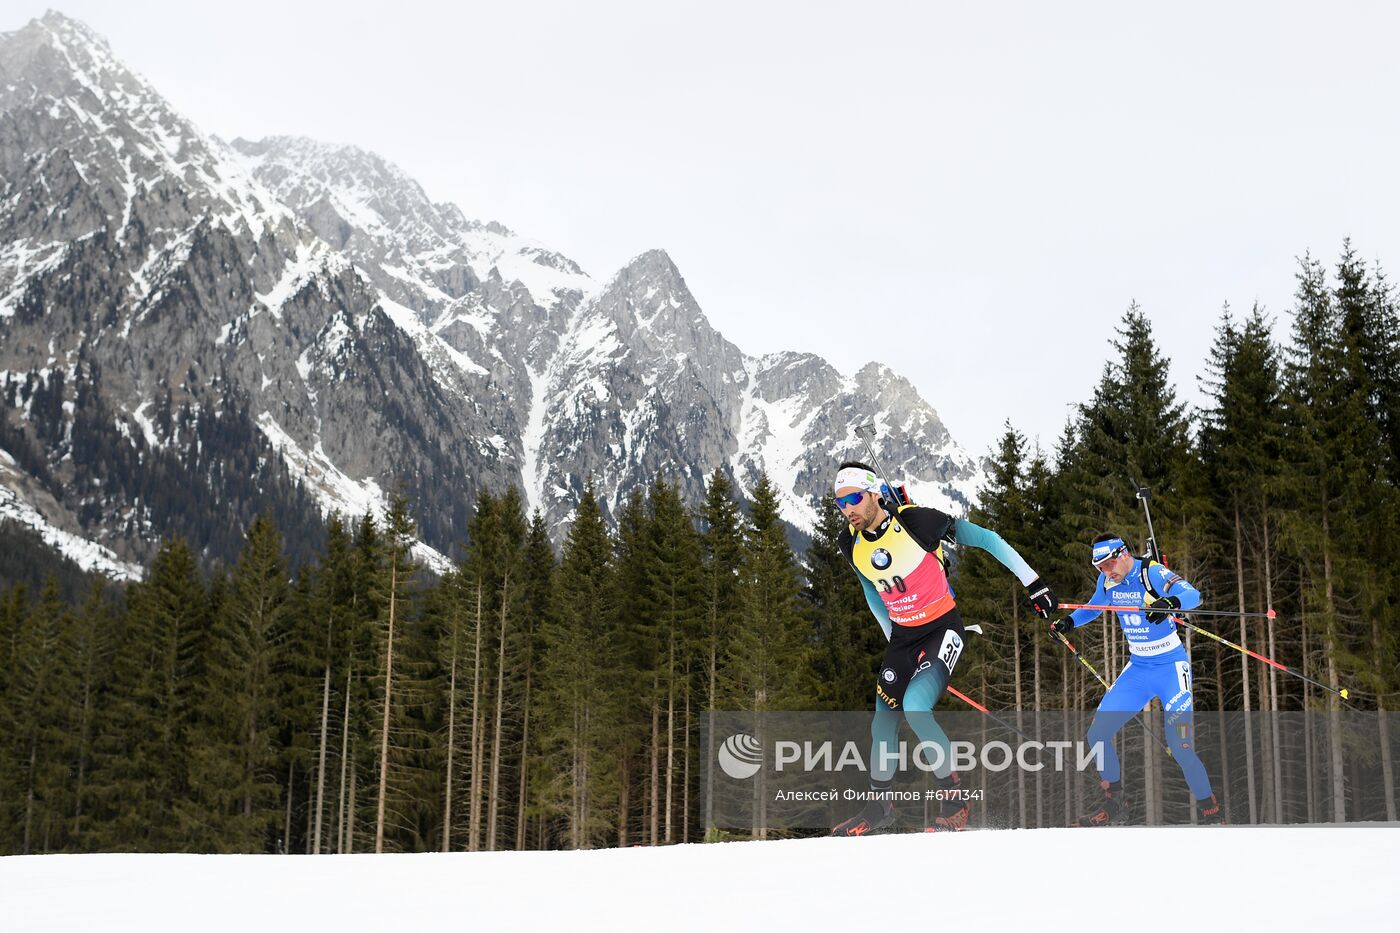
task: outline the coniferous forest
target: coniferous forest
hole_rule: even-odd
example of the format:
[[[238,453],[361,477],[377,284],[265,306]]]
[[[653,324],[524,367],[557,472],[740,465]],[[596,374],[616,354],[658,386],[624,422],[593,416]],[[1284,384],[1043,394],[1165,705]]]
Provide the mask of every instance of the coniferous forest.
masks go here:
[[[884,640],[835,541],[843,519],[825,507],[806,551],[796,554],[766,478],[745,502],[717,470],[700,509],[689,509],[664,475],[631,495],[611,528],[588,491],[559,550],[513,488],[480,493],[455,571],[437,578],[413,562],[410,502],[398,495],[385,516],[331,517],[319,552],[292,564],[276,514],[249,523],[235,563],[210,566],[181,539],[163,541],[142,582],[122,587],[61,572],[5,581],[0,617],[0,853],[139,851],[343,853],[655,845],[715,838],[705,807],[706,756],[699,725],[708,710],[868,710]],[[1383,714],[1359,730],[1311,733],[1314,717],[1283,714],[1392,711],[1400,701],[1400,423],[1400,315],[1390,281],[1346,245],[1334,267],[1305,256],[1283,328],[1263,309],[1221,311],[1198,411],[1179,401],[1168,363],[1153,345],[1151,320],[1134,304],[1123,314],[1092,397],[1080,404],[1051,451],[1038,448],[1008,422],[972,518],[1010,541],[1065,601],[1083,601],[1094,589],[1088,542],[1107,529],[1140,546],[1147,534],[1132,483],[1151,486],[1155,533],[1171,565],[1199,588],[1207,608],[1256,612],[1272,607],[1278,618],[1213,618],[1201,623],[1334,689],[1347,687],[1350,701],[1189,634],[1198,720],[1233,711],[1271,713],[1239,747],[1204,748],[1235,822],[1396,819],[1392,743]],[[954,554],[953,580],[963,618],[984,628],[958,664],[954,685],[998,711],[1092,710],[1102,691],[1027,608],[1021,584],[984,553]],[[1078,648],[1112,677],[1127,658],[1115,624],[1106,618],[1076,631]],[[1028,812],[1022,795],[1020,825],[1063,825],[1058,813]],[[1382,776],[1362,787],[1357,760]],[[1306,780],[1283,780],[1301,756]],[[7,548],[38,545],[9,534]]]

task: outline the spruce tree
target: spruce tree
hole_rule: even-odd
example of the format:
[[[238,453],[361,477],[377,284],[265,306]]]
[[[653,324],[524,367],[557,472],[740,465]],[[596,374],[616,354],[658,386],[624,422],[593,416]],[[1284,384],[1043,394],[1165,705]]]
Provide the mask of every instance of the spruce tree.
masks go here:
[[[456,836],[455,829],[460,813],[461,775],[463,771],[464,753],[461,740],[466,708],[462,702],[463,688],[466,683],[469,638],[467,606],[462,578],[459,567],[443,577],[437,586],[424,595],[423,614],[435,635],[437,658],[437,706],[434,721],[439,727],[434,739],[436,764],[441,770],[441,831],[438,841],[439,851],[452,851]]]
[[[556,611],[544,632],[538,710],[541,751],[536,781],[545,812],[559,820],[558,842],[572,848],[588,848],[614,840],[619,789],[617,727],[624,713],[625,667],[618,662],[619,645],[613,623],[616,616],[613,548],[590,482],[580,501],[565,544],[556,584]]]
[[[1329,290],[1322,265],[1306,256],[1300,261],[1292,333],[1285,370],[1285,400],[1289,429],[1286,446],[1293,458],[1289,477],[1297,510],[1287,528],[1291,545],[1311,559],[1303,600],[1304,623],[1316,633],[1323,649],[1322,663],[1328,685],[1339,690],[1343,676],[1364,666],[1349,648],[1356,643],[1341,599],[1348,582],[1364,569],[1355,566],[1364,509],[1356,509],[1368,472],[1368,451],[1375,451],[1375,425],[1367,420],[1363,379],[1344,334],[1343,317],[1337,297]],[[1339,700],[1334,695],[1327,700],[1332,717],[1328,730],[1328,785],[1331,817],[1339,822],[1345,819],[1346,786],[1344,774]]]
[[[437,759],[442,772],[441,833],[438,846],[442,852],[468,847],[469,826],[464,818],[471,816],[471,782],[475,744],[470,740],[475,717],[480,711],[473,702],[473,686],[479,691],[479,678],[473,679],[473,635],[480,621],[476,612],[475,587],[469,582],[465,567],[470,558],[470,543],[464,552],[464,560],[425,598],[424,615],[435,631],[440,705],[435,720],[439,726]]]
[[[527,848],[530,817],[536,814],[532,802],[531,765],[538,741],[532,734],[532,706],[543,648],[541,633],[553,623],[556,606],[555,593],[556,559],[543,515],[537,507],[531,518],[524,554],[524,564],[528,571],[524,581],[523,618],[521,628],[521,665],[524,681],[521,704],[521,733],[517,776],[515,849],[520,850]]]
[[[959,548],[956,557],[956,598],[965,622],[982,624],[985,635],[969,644],[969,660],[984,667],[991,689],[983,701],[1005,709],[1025,709],[1022,673],[1030,668],[1030,660],[1044,640],[1025,606],[1025,590],[1020,581],[992,557],[974,548]],[[1032,508],[1025,495],[1028,446],[1027,439],[1008,422],[991,461],[987,483],[978,491],[979,506],[968,516],[975,522],[998,533],[1029,560],[1034,558],[1026,544],[1032,539]]]
[[[726,668],[730,700],[740,709],[760,712],[809,708],[816,700],[816,685],[811,672],[812,624],[802,611],[800,578],[781,515],[776,491],[766,474],[761,474],[754,488],[740,572],[740,611],[734,636],[729,647]]]
[[[615,751],[619,777],[620,812],[618,843],[621,847],[631,843],[633,830],[639,827],[649,845],[658,843],[660,831],[660,734],[662,723],[662,707],[660,675],[661,641],[660,623],[648,594],[648,540],[651,524],[642,487],[633,486],[617,513],[613,594],[615,615],[610,624],[615,628],[619,686],[637,701],[624,710],[617,732],[618,746]]]
[[[3,724],[5,769],[13,771],[6,809],[4,851],[25,854],[54,851],[64,845],[76,793],[69,770],[74,754],[70,701],[76,687],[70,647],[66,642],[71,625],[54,577],[49,578],[21,623],[5,705],[10,719]]]
[[[282,811],[278,769],[281,709],[277,680],[283,673],[282,659],[288,632],[290,587],[279,534],[269,515],[260,515],[249,528],[245,545],[231,576],[227,595],[214,620],[206,655],[207,664],[198,705],[198,726],[189,756],[192,800],[177,809],[178,818],[190,828],[199,851],[246,853],[274,850]]]
[[[1184,405],[1178,401],[1170,381],[1168,362],[1160,355],[1152,339],[1151,322],[1135,302],[1125,312],[1112,345],[1119,357],[1105,365],[1091,402],[1079,405],[1074,427],[1074,442],[1061,466],[1071,495],[1082,517],[1074,539],[1087,542],[1094,532],[1116,527],[1125,536],[1133,537],[1128,529],[1141,527],[1131,484],[1132,480],[1154,489],[1154,520],[1161,514],[1160,544],[1169,552],[1182,509],[1178,490],[1191,439]]]
[[[490,664],[489,633],[498,567],[492,565],[502,530],[495,499],[485,488],[479,491],[475,510],[468,529],[469,539],[460,570],[462,608],[455,618],[453,639],[444,649],[448,656],[460,658],[465,682],[455,701],[464,715],[458,741],[465,741],[464,754],[460,756],[466,823],[466,849],[474,852],[482,846],[486,766],[485,739],[489,720],[487,700]]]
[[[524,680],[517,659],[524,639],[520,630],[528,595],[530,569],[524,561],[527,530],[519,493],[512,488],[498,498],[484,490],[479,494],[462,565],[451,623],[439,638],[438,660],[441,670],[449,670],[455,656],[458,673],[452,711],[454,779],[465,782],[453,792],[464,804],[459,810],[466,821],[465,843],[468,850],[499,848],[515,835],[508,820],[515,811],[516,759],[514,747],[521,733],[522,709],[518,685]]]
[[[498,502],[499,532],[493,544],[493,565],[498,568],[496,588],[494,638],[495,653],[494,664],[495,677],[491,705],[493,712],[486,832],[486,849],[491,850],[498,848],[506,831],[502,817],[513,809],[505,799],[505,788],[511,786],[510,762],[506,760],[507,741],[513,745],[518,739],[521,714],[518,687],[521,681],[518,656],[522,639],[520,630],[528,592],[526,580],[530,571],[524,559],[527,528],[518,491],[511,486]]]
[[[376,672],[378,668],[377,630],[380,611],[380,591],[376,584],[384,547],[383,535],[372,514],[366,514],[358,520],[348,561],[351,597],[344,620],[344,705],[341,711],[342,770],[338,778],[336,852],[367,851],[373,832],[377,744],[375,740],[381,719],[376,704]]]
[[[761,474],[754,486],[740,572],[740,611],[728,650],[724,672],[729,702],[734,707],[751,713],[749,728],[762,746],[768,712],[812,708],[817,702],[817,687],[812,671],[813,642],[811,621],[803,613],[800,578],[781,515],[776,491],[766,474]],[[753,785],[753,834],[760,839],[768,837],[767,804],[769,797],[763,775]]]
[[[90,816],[86,807],[88,773],[93,765],[93,739],[99,706],[108,689],[111,676],[113,650],[119,636],[119,617],[108,597],[108,580],[99,577],[92,581],[85,599],[73,620],[71,644],[76,691],[68,700],[73,709],[71,720],[74,728],[74,793],[70,850],[85,851],[88,847],[83,833]]]
[[[5,592],[3,603],[0,603],[0,699],[5,696],[9,685],[21,630],[21,626],[27,607],[28,601],[27,588],[21,583],[16,583],[9,586]]]
[[[688,705],[694,668],[693,657],[701,626],[703,581],[700,539],[680,498],[679,490],[658,478],[650,491],[643,559],[646,615],[652,621],[655,721],[660,729],[653,731],[653,760],[660,766],[653,769],[653,822],[659,824],[659,841],[669,843],[676,840],[684,816],[677,811],[684,791],[681,778],[684,736],[678,735],[683,705]]]
[[[733,495],[733,485],[723,471],[717,468],[710,478],[702,511],[703,620],[702,651],[704,709],[712,713],[719,709],[721,694],[721,669],[728,657],[729,645],[740,610],[740,578],[743,555],[742,515]],[[705,810],[703,824],[707,838],[713,835],[713,768],[706,768]],[[706,740],[705,761],[715,761],[715,735],[712,725],[705,729]]]
[[[413,597],[417,568],[410,551],[415,531],[406,498],[400,493],[393,494],[385,517],[382,561],[372,582],[380,609],[377,638],[378,658],[375,698],[378,708],[375,826],[375,853],[384,852],[386,843],[400,849],[416,828],[406,792],[414,777],[415,753],[421,749],[421,735],[412,722],[416,697],[412,675],[404,669],[403,661],[414,656],[410,648],[413,617]]]
[[[1279,468],[1284,432],[1279,365],[1269,322],[1258,305],[1240,328],[1225,309],[1204,380],[1209,403],[1202,412],[1200,438],[1203,514],[1215,521],[1209,543],[1200,548],[1201,571],[1190,576],[1207,597],[1216,593],[1220,604],[1235,605],[1242,611],[1266,608],[1254,606],[1253,593],[1265,587],[1252,585],[1278,566],[1278,555],[1264,551],[1266,541],[1277,540],[1280,529],[1278,506],[1283,490]],[[1267,708],[1274,701],[1249,685],[1255,670],[1244,658],[1232,658],[1239,667],[1239,701],[1244,709]],[[1259,647],[1265,636],[1261,625],[1250,628],[1242,617],[1236,637],[1243,644]],[[1224,683],[1215,686],[1223,694]]]
[[[858,577],[836,542],[847,522],[829,499],[823,497],[811,543],[806,553],[805,611],[811,623],[815,640],[814,672],[817,679],[817,693],[823,707],[833,710],[864,710],[870,706],[878,663],[886,644],[882,630],[871,613]]]
[[[338,512],[328,520],[325,553],[313,573],[303,612],[294,613],[286,689],[287,705],[294,711],[287,726],[289,747],[305,747],[314,757],[315,786],[309,800],[310,811],[308,852],[336,851],[343,796],[339,774],[343,771],[344,713],[354,620],[355,603],[352,535]]]
[[[190,812],[189,751],[195,724],[196,705],[205,672],[202,655],[208,623],[208,597],[190,549],[178,538],[163,542],[144,581],[131,587],[125,630],[114,657],[110,697],[97,716],[94,765],[91,782],[93,848],[112,851],[186,851],[198,849],[199,834],[195,828],[177,819],[176,814]]]

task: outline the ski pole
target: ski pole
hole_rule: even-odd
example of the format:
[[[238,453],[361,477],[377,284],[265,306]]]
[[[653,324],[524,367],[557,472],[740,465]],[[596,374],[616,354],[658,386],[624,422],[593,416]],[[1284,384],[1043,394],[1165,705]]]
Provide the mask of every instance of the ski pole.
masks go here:
[[[1290,667],[1230,641],[1214,633],[1188,622],[1177,613],[1172,614],[1178,624],[1261,661],[1340,697],[1345,700],[1349,698],[1349,691],[1346,687],[1336,690],[1309,677]],[[1149,555],[1165,565],[1155,539],[1148,502],[1151,497],[1150,487],[1139,485],[1131,476],[1130,480],[1136,491],[1136,498],[1142,503],[1148,527]],[[1265,613],[1210,610],[1177,610],[1181,614],[1190,613],[1198,615],[1276,619],[1276,612],[1271,607]],[[1078,608],[1115,611],[1122,611],[1124,607],[1061,604],[1061,608],[1074,609]],[[1147,607],[1133,607],[1132,611]]]
[[[1165,610],[1154,610],[1146,606],[1120,606],[1060,603],[1059,608],[1071,610],[1084,609],[1090,610],[1128,612],[1132,611],[1153,612],[1169,611],[1175,616],[1182,614],[1213,616],[1261,618],[1272,620],[1277,617],[1276,611],[1271,608],[1265,612],[1248,612],[1213,610],[1188,609]]]
[[[1090,662],[1079,653],[1074,645],[1061,633],[1051,628],[1051,634],[1061,642],[1071,653],[1094,677],[1107,692],[1111,687],[1103,676],[1099,674]]]
[[[888,475],[882,468],[878,461],[873,442],[875,435],[875,427],[872,423],[856,427],[855,432],[865,443],[871,459],[871,464],[878,476],[883,486],[888,489],[895,509],[906,504],[900,494],[888,479]]]
[[[1178,618],[1178,623],[1191,630],[1199,633],[1219,643],[1248,655],[1273,667],[1290,674],[1331,693],[1336,694],[1345,700],[1349,698],[1349,691],[1346,687],[1338,690],[1332,688],[1313,679],[1290,667],[1242,646],[1236,644],[1208,630],[1199,627],[1189,622]]]
[[[1050,631],[1095,678],[1103,687],[1106,693],[1111,689],[1107,681],[1098,673],[1096,669],[1077,649],[1068,639],[1065,635],[1051,628]],[[1150,736],[1167,752],[1168,756],[1172,758],[1172,749],[1163,739],[1154,732],[1145,721],[1141,723],[1145,732]]]
[[[988,708],[970,698],[949,684],[946,688],[948,692],[970,706],[988,716],[996,722],[1018,735],[1027,742],[1032,741],[1029,736],[991,712]]]

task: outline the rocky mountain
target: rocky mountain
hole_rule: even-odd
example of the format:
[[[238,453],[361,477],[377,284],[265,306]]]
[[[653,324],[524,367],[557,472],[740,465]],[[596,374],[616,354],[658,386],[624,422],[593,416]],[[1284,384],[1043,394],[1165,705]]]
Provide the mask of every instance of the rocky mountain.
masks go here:
[[[0,514],[38,530],[57,547],[115,575],[134,573],[161,535],[181,533],[212,559],[229,559],[253,514],[273,509],[294,548],[313,548],[323,513],[379,510],[394,489],[410,497],[425,560],[440,565],[462,539],[477,490],[517,484],[561,535],[585,484],[592,481],[609,511],[636,485],[662,475],[698,502],[706,476],[720,467],[746,490],[765,469],[783,492],[785,515],[797,529],[809,529],[834,460],[860,454],[853,426],[871,419],[880,426],[886,466],[912,480],[917,498],[947,507],[965,506],[980,479],[979,466],[953,443],[934,411],[905,380],[875,362],[848,377],[812,354],[749,357],[710,326],[671,259],[659,249],[644,253],[600,285],[568,258],[499,224],[471,220],[455,205],[433,202],[413,179],[372,152],[284,137],[224,143],[186,120],[82,23],[52,13],[0,37],[0,489]]]

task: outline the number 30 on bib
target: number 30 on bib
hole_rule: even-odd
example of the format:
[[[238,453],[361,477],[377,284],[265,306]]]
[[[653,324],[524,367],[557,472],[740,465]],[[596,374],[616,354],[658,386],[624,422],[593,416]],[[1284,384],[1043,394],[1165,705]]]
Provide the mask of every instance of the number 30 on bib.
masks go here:
[[[963,648],[963,640],[955,631],[947,630],[944,635],[937,655],[951,675]]]

